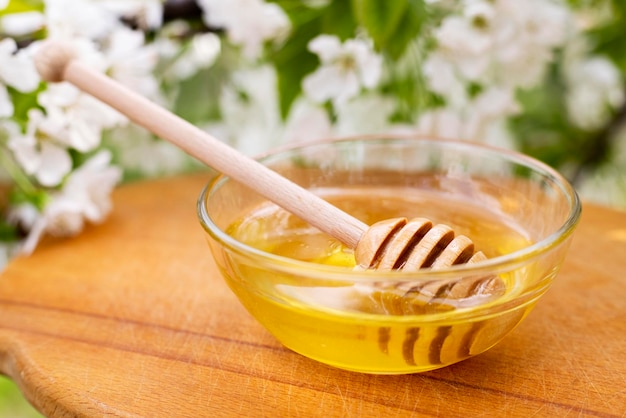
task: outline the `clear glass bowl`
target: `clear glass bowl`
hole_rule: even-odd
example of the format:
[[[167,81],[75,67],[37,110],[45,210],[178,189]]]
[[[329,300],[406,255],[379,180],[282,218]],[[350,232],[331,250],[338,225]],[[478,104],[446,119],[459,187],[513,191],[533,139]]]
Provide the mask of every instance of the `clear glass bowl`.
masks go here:
[[[309,358],[343,369],[367,373],[390,374],[412,373],[440,368],[486,351],[517,326],[549,287],[563,261],[572,234],[580,217],[581,207],[575,191],[563,177],[543,163],[517,153],[470,143],[421,137],[381,136],[322,141],[290,146],[260,158],[260,162],[326,199],[368,224],[394,216],[423,217],[451,226],[456,232],[468,236],[489,258],[485,261],[436,270],[400,271],[379,271],[354,268],[353,253],[333,240],[272,204],[248,188],[224,176],[218,176],[201,192],[197,211],[216,262],[224,278],[246,309],[285,346]]]

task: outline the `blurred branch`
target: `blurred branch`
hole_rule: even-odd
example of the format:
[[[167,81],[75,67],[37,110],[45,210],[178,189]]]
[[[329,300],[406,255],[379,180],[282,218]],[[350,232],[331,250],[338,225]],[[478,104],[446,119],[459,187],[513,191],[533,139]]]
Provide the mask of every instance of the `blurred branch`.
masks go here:
[[[178,19],[194,19],[201,18],[202,14],[202,10],[195,0],[166,0],[163,5],[163,21],[167,22]]]
[[[182,37],[190,37],[197,33],[212,32],[217,33],[222,32],[222,28],[212,27],[207,26],[203,19],[203,11],[195,0],[168,0],[163,3],[163,24],[178,20],[183,20],[190,24],[192,28],[186,33]],[[134,16],[127,18],[122,18],[123,23],[133,29],[143,30],[147,32],[152,32],[146,30]]]
[[[596,167],[606,160],[612,147],[612,142],[616,140],[620,131],[626,124],[626,101],[617,110],[607,124],[594,135],[588,143],[589,147],[583,151],[578,164],[570,179],[575,186],[578,186],[583,176],[588,169],[592,169]]]

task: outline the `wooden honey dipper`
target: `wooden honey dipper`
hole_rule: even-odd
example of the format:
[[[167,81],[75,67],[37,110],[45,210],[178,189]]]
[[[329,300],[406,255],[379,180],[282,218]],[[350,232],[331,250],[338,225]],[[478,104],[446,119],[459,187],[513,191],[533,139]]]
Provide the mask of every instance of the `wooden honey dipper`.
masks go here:
[[[407,270],[428,267],[437,269],[463,263],[471,263],[486,259],[482,252],[475,252],[473,242],[465,236],[456,236],[451,227],[441,224],[435,225],[423,218],[412,219],[396,218],[379,222],[370,227],[319,197],[285,178],[255,160],[244,155],[191,124],[106,76],[75,60],[71,44],[48,39],[41,46],[35,57],[35,65],[42,78],[50,83],[66,81],[114,108],[134,122],[173,144],[213,168],[250,187],[261,195],[341,242],[354,250],[357,264],[362,267],[386,270],[399,269]],[[464,297],[473,294],[469,285],[456,286],[467,290],[455,297]]]

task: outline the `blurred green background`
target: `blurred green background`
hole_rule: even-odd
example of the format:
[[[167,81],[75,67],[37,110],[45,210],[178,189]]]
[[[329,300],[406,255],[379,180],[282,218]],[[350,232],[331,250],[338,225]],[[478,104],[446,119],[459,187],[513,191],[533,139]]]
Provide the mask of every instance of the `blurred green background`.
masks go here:
[[[16,385],[10,380],[4,376],[0,376],[0,418],[31,418],[42,417],[21,395]]]

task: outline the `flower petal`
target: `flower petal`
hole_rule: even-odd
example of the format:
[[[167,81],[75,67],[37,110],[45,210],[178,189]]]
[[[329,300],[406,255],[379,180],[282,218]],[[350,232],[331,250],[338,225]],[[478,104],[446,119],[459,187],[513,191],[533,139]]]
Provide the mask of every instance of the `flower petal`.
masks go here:
[[[14,107],[11,99],[5,86],[0,83],[0,117],[11,117],[14,112]]]
[[[84,120],[80,120],[76,118],[71,122],[72,126],[68,133],[68,145],[81,152],[88,152],[97,148],[101,141],[101,130],[100,126],[95,125]]]
[[[49,142],[43,142],[41,145],[41,162],[36,174],[37,180],[44,186],[50,187],[57,186],[72,169],[72,160],[67,150]]]
[[[330,35],[320,35],[310,41],[308,45],[308,50],[316,54],[317,54],[323,64],[329,64],[343,53],[343,49],[340,41],[338,37]]]
[[[0,24],[5,35],[8,35],[14,37],[18,37],[31,34],[44,27],[45,23],[45,18],[42,13],[34,11],[26,12],[13,13],[2,16],[0,20]]]
[[[360,84],[357,76],[355,72],[347,72],[343,74],[342,89],[338,91],[338,93],[334,99],[332,104],[336,107],[339,107],[346,103],[350,99],[357,95],[360,90]]]
[[[329,99],[334,98],[341,94],[342,90],[346,87],[344,84],[344,73],[339,67],[331,66],[320,68],[312,74],[308,75],[303,81],[302,87],[305,95],[315,102],[318,103],[322,103]]]
[[[8,142],[8,146],[13,152],[16,160],[27,174],[34,174],[39,167],[41,158],[36,149],[36,139],[31,136],[25,136],[19,135],[11,138]]]
[[[30,255],[34,250],[42,237],[46,227],[46,223],[43,217],[39,217],[38,219],[30,229],[26,238],[22,244],[21,243],[20,252],[25,255]]]
[[[285,142],[297,142],[330,137],[332,134],[332,125],[329,117],[327,113],[322,107],[315,105],[304,99],[300,99],[295,102],[291,109],[285,126],[284,139]]]
[[[71,199],[62,194],[57,196],[54,200],[47,205],[44,211],[44,215],[46,222],[45,232],[53,236],[64,237],[76,235],[83,230],[84,221],[81,209],[82,202]]]
[[[40,78],[34,66],[34,61],[28,56],[28,52],[24,50],[20,50],[15,54],[8,55],[0,58],[4,62],[0,66],[0,78],[7,84],[22,92],[29,92],[34,90],[39,84]],[[4,44],[10,39],[6,39],[1,42]],[[14,46],[14,42],[11,38],[10,40]]]
[[[363,51],[359,51],[355,56],[357,63],[359,77],[363,87],[370,89],[376,87],[380,79],[382,72],[382,64],[383,62],[382,57],[374,53],[370,50],[365,50]]]

